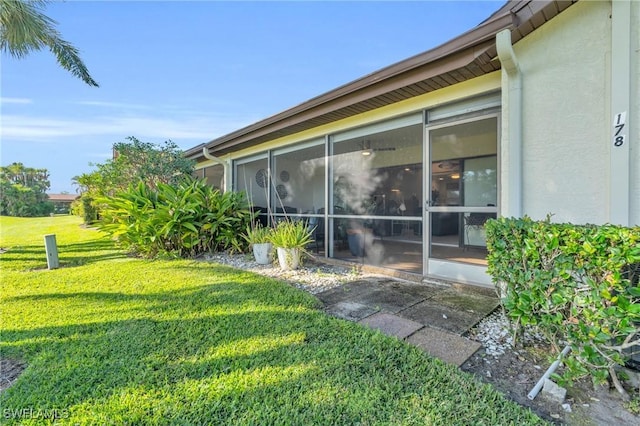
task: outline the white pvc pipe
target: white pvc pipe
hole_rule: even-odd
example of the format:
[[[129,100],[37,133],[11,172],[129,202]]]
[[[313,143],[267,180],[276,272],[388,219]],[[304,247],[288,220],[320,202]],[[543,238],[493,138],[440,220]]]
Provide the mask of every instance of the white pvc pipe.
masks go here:
[[[503,216],[522,217],[522,112],[522,75],[511,41],[511,30],[506,29],[496,34],[496,47],[501,66],[507,78],[508,128],[508,139],[507,143],[508,155],[508,199],[506,205],[502,207]]]
[[[226,183],[227,183],[228,163],[221,159],[210,154],[208,149],[205,145],[205,147],[203,147],[203,156],[208,159],[213,161],[223,166],[223,179],[222,186],[225,192],[227,190]]]
[[[547,379],[553,374],[560,364],[561,360],[567,355],[570,350],[570,346],[566,346],[555,361],[551,365],[537,383],[527,396],[530,401],[534,399],[542,388],[546,379]]]

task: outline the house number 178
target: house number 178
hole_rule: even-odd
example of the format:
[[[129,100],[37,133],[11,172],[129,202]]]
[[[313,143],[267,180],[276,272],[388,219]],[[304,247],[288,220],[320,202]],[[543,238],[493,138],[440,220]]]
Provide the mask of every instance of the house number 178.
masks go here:
[[[626,112],[615,114],[614,118],[614,122],[613,126],[614,130],[613,139],[613,145],[616,147],[620,147],[624,145],[626,137],[626,135],[623,131],[626,125]]]

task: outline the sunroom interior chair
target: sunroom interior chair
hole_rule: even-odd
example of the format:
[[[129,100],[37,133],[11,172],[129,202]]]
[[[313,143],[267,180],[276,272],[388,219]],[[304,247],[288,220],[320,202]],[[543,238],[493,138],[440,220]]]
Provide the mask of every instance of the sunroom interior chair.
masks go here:
[[[495,217],[495,214],[491,213],[469,213],[469,215],[464,215],[464,229],[466,237],[464,241],[464,250],[477,245],[470,244],[470,231],[475,230],[483,230],[485,225],[488,220]]]
[[[325,222],[324,217],[312,217],[309,222],[309,226],[313,228],[313,238],[315,246],[316,253],[319,253],[320,248],[324,246],[325,236]],[[317,213],[320,214],[324,214],[325,210],[324,208],[320,208]]]

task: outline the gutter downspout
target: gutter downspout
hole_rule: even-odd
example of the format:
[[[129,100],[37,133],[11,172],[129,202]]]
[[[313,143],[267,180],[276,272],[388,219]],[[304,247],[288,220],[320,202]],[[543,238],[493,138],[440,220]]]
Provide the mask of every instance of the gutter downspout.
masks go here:
[[[227,183],[228,164],[226,161],[222,160],[219,158],[211,155],[208,149],[205,145],[205,147],[203,147],[203,156],[207,159],[211,160],[218,164],[222,165],[224,170],[223,173],[223,177],[222,186],[226,192],[227,188],[226,182]]]
[[[503,101],[506,97],[508,110],[508,126],[507,139],[508,165],[507,169],[508,179],[501,179],[502,185],[507,187],[507,202],[502,207],[502,216],[522,217],[522,75],[511,42],[511,30],[506,29],[499,32],[496,36],[496,42],[497,54],[501,64],[503,77],[507,82],[507,90],[503,92]]]

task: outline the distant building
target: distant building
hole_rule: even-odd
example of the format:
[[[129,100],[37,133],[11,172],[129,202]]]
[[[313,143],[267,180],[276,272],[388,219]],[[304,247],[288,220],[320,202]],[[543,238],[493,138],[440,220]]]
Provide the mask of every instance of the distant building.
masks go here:
[[[56,213],[69,213],[71,205],[75,200],[79,198],[79,194],[47,194],[49,200],[53,203],[55,208],[54,211]]]

